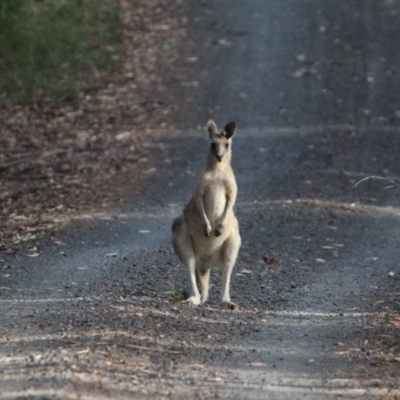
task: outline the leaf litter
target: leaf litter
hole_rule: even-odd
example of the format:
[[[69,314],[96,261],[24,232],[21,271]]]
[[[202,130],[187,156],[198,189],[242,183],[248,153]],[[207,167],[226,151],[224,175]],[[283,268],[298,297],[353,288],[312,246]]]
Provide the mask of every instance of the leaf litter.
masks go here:
[[[178,108],[172,92],[174,82],[182,71],[178,63],[179,46],[186,38],[186,21],[179,2],[157,0],[151,2],[139,0],[133,3],[124,1],[120,2],[123,24],[122,37],[115,47],[119,50],[117,66],[105,76],[99,77],[99,86],[83,90],[75,99],[58,106],[48,98],[43,98],[35,103],[14,105],[0,104],[0,226],[0,250],[13,251],[22,247],[25,243],[37,240],[58,230],[67,223],[82,216],[110,210],[128,196],[137,194],[141,190],[137,183],[141,170],[154,174],[157,172],[152,165],[152,150],[141,145],[171,129],[171,114]]]

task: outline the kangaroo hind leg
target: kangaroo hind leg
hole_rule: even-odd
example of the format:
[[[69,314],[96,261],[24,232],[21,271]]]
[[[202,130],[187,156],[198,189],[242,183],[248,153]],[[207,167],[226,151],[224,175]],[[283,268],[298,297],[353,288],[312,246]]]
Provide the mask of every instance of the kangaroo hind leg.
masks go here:
[[[241,240],[238,232],[234,232],[224,243],[221,251],[222,275],[222,286],[221,301],[227,308],[232,309],[238,309],[238,305],[230,301],[230,280],[233,268],[236,262],[241,243]]]
[[[208,298],[209,287],[209,283],[210,269],[196,269],[196,277],[199,290],[200,291],[201,303],[202,304],[206,302]]]
[[[183,301],[192,305],[199,305],[201,301],[200,294],[197,286],[196,279],[196,261],[195,254],[190,236],[187,231],[186,225],[182,218],[178,217],[173,224],[173,246],[177,255],[188,271],[191,288],[191,294],[189,298]]]

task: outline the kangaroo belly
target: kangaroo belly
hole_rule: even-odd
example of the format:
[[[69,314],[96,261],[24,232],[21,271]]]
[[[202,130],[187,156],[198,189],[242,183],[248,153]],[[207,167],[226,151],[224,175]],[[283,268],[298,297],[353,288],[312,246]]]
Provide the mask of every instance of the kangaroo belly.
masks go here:
[[[219,221],[223,213],[225,207],[226,201],[226,197],[225,188],[222,186],[217,186],[209,189],[206,193],[204,200],[204,205],[206,214],[212,226],[214,226],[214,223]]]

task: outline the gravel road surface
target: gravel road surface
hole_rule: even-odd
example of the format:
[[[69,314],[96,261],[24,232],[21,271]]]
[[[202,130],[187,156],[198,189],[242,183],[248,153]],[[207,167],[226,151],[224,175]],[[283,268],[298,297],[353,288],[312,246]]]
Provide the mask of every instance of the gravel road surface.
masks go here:
[[[155,168],[144,173],[139,183],[144,195],[126,199],[120,209],[71,226],[58,241],[48,239],[36,252],[0,255],[0,399],[275,399],[400,398],[399,358],[381,343],[385,334],[398,351],[399,329],[386,332],[382,321],[390,322],[390,314],[399,309],[399,281],[389,275],[400,273],[400,190],[386,181],[371,178],[352,188],[360,179],[373,175],[399,182],[400,123],[399,34],[400,2],[336,2],[307,0],[263,1],[218,0],[211,2],[190,0],[184,7],[188,17],[189,35],[182,62],[188,64],[184,83],[174,90],[182,97],[182,108],[175,113],[176,131],[146,144]],[[235,312],[219,306],[220,277],[213,274],[209,304],[195,308],[174,301],[188,285],[186,272],[171,249],[170,224],[189,197],[206,158],[207,136],[204,126],[210,117],[220,125],[235,119],[239,127],[233,141],[233,163],[239,190],[236,208],[243,243],[232,278],[231,297],[241,308]]]

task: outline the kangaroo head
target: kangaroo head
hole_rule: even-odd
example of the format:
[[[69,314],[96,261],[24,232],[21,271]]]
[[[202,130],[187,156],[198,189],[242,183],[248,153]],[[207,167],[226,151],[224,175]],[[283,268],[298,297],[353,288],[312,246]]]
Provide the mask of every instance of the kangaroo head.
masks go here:
[[[236,123],[232,121],[225,125],[223,132],[219,133],[216,125],[213,120],[209,120],[207,124],[210,140],[210,156],[220,162],[224,160],[230,160],[231,156],[231,139],[235,133],[236,129]]]

